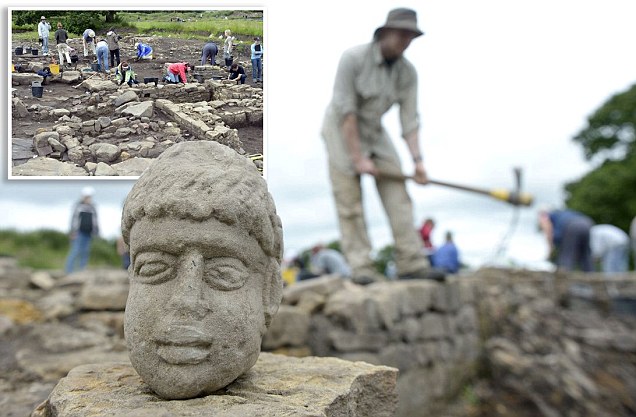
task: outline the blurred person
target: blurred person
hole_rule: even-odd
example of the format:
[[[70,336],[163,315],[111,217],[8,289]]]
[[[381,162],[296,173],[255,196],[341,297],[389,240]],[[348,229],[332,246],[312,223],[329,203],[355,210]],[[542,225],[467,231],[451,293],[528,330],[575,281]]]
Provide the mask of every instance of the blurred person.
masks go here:
[[[167,68],[167,72],[166,79],[171,83],[180,83],[187,84],[187,72],[194,70],[194,65],[184,62],[169,64]]]
[[[116,242],[116,246],[117,252],[120,257],[122,264],[122,268],[127,270],[131,262],[129,246],[125,241],[121,235]]]
[[[223,48],[223,55],[226,68],[230,68],[233,62],[233,55],[232,55],[234,48],[234,43],[235,37],[232,36],[231,30],[227,29],[224,33],[225,38]]]
[[[81,192],[81,198],[74,208],[71,220],[71,228],[70,232],[71,246],[69,254],[66,261],[65,270],[67,274],[72,272],[77,269],[81,270],[85,268],[88,262],[91,244],[93,238],[99,235],[97,212],[92,200],[95,190],[91,187],[84,187]],[[78,264],[76,269],[76,262]]]
[[[138,41],[135,45],[135,46],[137,53],[136,60],[138,61],[144,59],[153,59],[153,49],[150,45],[139,42]]]
[[[96,45],[97,60],[99,67],[99,71],[104,72],[109,72],[109,66],[108,61],[109,47],[107,41],[101,38],[100,40]]]
[[[348,277],[351,275],[351,271],[343,255],[339,252],[333,249],[327,248],[323,244],[318,244],[312,248],[311,253],[312,251],[311,262],[312,270],[319,275],[333,274],[337,274],[343,277]]]
[[[627,272],[629,264],[629,254],[630,240],[629,235],[619,228],[615,226],[607,224],[593,225],[590,230],[590,247],[592,255],[594,259],[600,259],[601,267],[601,271],[607,274],[611,274]]]
[[[211,65],[216,65],[216,56],[218,52],[218,46],[213,40],[209,40],[204,46],[202,52],[201,61],[201,65],[207,65],[208,60]]]
[[[453,240],[452,233],[447,231],[445,243],[436,250],[435,251],[432,256],[433,261],[432,263],[435,268],[443,270],[449,273],[457,273],[460,267],[459,254],[458,250]]]
[[[318,277],[318,275],[310,271],[307,267],[306,263],[301,256],[297,256],[293,261],[293,266],[297,269],[297,273],[295,281],[297,282]]]
[[[419,233],[422,240],[424,253],[432,264],[432,259],[435,248],[432,242],[431,237],[433,229],[435,225],[434,220],[430,218],[426,218],[423,223],[419,230]]]
[[[51,28],[50,22],[46,21],[45,16],[41,16],[40,22],[38,24],[38,34],[39,40],[42,45],[43,56],[49,56],[49,36]]]
[[[131,65],[125,61],[118,65],[115,71],[115,79],[119,82],[119,86],[126,82],[130,87],[134,84],[138,84],[138,81],[136,79],[136,74],[133,70]]]
[[[263,48],[260,42],[260,37],[254,37],[254,42],[251,46],[251,56],[252,70],[253,82],[262,82],[262,64]]]
[[[238,84],[244,84],[247,76],[246,75],[244,68],[236,63],[233,63],[230,68],[228,76],[228,80],[236,80],[237,85]]]
[[[385,277],[376,272],[370,255],[372,247],[368,237],[363,211],[360,178],[363,173],[375,176],[376,186],[389,220],[395,243],[395,259],[399,279],[425,278],[442,279],[440,275],[432,276],[428,259],[420,252],[421,244],[414,228],[412,204],[404,181],[381,176],[379,168],[389,174],[401,174],[400,159],[381,121],[382,116],[395,104],[399,104],[401,128],[415,166],[415,181],[425,185],[428,181],[419,146],[419,118],[417,110],[417,73],[415,67],[402,55],[413,40],[424,33],[417,27],[416,11],[410,9],[400,8],[389,11],[385,25],[377,28],[370,43],[348,49],[341,57],[336,76],[332,99],[326,111],[322,131],[328,153],[330,177],[337,210],[343,251],[352,271],[352,281],[363,284],[381,280]]]
[[[108,45],[110,54],[110,66],[113,67],[119,66],[120,62],[120,55],[119,40],[123,38],[116,33],[114,28],[110,28],[106,35]]]
[[[56,45],[59,57],[59,63],[61,66],[64,62],[64,57],[66,57],[66,63],[70,65],[72,63],[70,55],[70,49],[67,43],[69,37],[67,31],[63,27],[62,23],[58,21],[57,28],[55,35]]]
[[[549,248],[550,258],[555,260],[557,268],[566,271],[573,271],[578,267],[584,272],[593,272],[593,266],[590,245],[590,230],[594,223],[589,217],[579,212],[572,210],[556,210],[545,207],[539,210],[539,226],[543,233],[547,241]]]
[[[90,29],[86,29],[83,33],[82,37],[83,43],[84,57],[88,57],[90,52],[91,53],[96,56],[96,43],[95,34],[94,30]]]
[[[633,254],[634,263],[636,264],[636,218],[635,216],[631,223],[630,228],[630,232],[631,242]]]

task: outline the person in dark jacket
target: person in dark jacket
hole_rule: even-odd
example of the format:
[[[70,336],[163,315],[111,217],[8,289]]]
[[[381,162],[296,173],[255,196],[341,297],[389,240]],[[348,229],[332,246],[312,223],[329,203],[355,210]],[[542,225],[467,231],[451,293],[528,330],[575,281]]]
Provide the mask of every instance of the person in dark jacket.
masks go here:
[[[247,76],[243,67],[235,63],[233,63],[230,68],[228,78],[230,80],[236,80],[237,85],[238,84],[244,84]]]
[[[590,246],[590,230],[594,223],[590,218],[579,212],[572,210],[552,210],[544,208],[539,210],[539,225],[545,236],[549,246],[551,258],[554,257],[557,268],[566,271],[572,271],[578,268],[585,272],[593,272],[593,265]]]
[[[216,56],[218,52],[218,47],[215,42],[210,40],[204,46],[203,51],[202,49],[201,65],[207,65],[208,59],[211,65],[216,65]]]
[[[88,263],[92,239],[99,234],[97,215],[96,209],[92,201],[94,190],[92,187],[85,187],[82,191],[82,197],[75,207],[72,215],[70,236],[71,244],[71,249],[66,261],[65,272],[70,273],[77,269],[81,270],[85,268]]]
[[[110,55],[110,66],[113,67],[119,66],[120,62],[120,54],[119,41],[122,37],[117,34],[113,27],[106,33],[106,39],[108,44]]]

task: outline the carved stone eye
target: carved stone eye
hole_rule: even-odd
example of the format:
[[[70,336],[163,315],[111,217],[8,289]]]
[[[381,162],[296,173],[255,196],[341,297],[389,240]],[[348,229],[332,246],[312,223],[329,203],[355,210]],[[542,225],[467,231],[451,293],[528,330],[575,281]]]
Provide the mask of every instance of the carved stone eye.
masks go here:
[[[176,262],[176,257],[172,255],[162,252],[144,252],[136,255],[134,262],[134,279],[141,283],[154,285],[166,282],[176,277],[174,273]]]
[[[249,274],[247,269],[243,262],[237,258],[221,257],[216,258],[209,258],[205,260],[205,269],[204,278],[207,283],[214,288],[223,291],[231,291],[241,288],[245,283]]]

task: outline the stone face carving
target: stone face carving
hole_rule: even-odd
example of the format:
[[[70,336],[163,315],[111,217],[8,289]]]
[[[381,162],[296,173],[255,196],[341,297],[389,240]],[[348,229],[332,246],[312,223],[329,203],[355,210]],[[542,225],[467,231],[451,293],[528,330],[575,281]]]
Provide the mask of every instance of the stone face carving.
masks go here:
[[[198,141],[178,143],[165,151],[139,179],[127,197],[122,218],[122,230],[125,241],[129,244],[132,264],[129,269],[130,289],[125,312],[125,335],[132,365],[145,382],[160,396],[166,399],[184,399],[208,394],[226,386],[253,366],[260,353],[261,340],[278,308],[282,294],[280,267],[282,251],[282,227],[264,180],[251,162],[227,147],[214,142]]]

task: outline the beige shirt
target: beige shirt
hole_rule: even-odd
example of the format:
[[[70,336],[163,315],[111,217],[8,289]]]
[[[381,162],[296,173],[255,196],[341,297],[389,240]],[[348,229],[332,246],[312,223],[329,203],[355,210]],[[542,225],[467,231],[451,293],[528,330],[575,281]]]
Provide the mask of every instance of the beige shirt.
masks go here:
[[[384,61],[378,44],[374,42],[352,48],[344,52],[338,67],[332,100],[327,109],[323,124],[322,133],[326,144],[330,165],[344,173],[355,173],[342,131],[342,124],[345,116],[353,112],[357,116],[362,152],[368,156],[372,154],[381,159],[392,160],[399,164],[399,158],[381,122],[381,118],[395,103],[400,106],[400,120],[403,137],[419,128],[419,118],[417,110],[417,74],[414,66],[402,56],[390,66]]]

